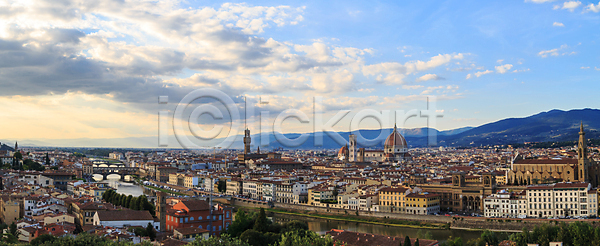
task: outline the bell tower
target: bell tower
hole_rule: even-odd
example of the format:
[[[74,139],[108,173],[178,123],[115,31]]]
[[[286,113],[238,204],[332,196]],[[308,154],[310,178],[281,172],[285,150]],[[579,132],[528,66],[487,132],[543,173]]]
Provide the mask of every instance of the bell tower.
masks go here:
[[[349,137],[349,156],[348,160],[351,162],[356,162],[357,160],[357,148],[356,143],[357,145],[357,139],[356,135],[352,134],[350,134]]]
[[[247,129],[243,132],[245,132],[245,135],[243,139],[244,145],[244,153],[245,155],[250,154],[250,146],[251,142],[250,131],[251,130]]]
[[[157,197],[156,206],[157,206],[156,213],[156,215],[160,221],[160,231],[166,231],[166,193],[162,192],[158,192],[156,193]]]
[[[588,182],[587,171],[588,173],[587,146],[585,137],[585,133],[583,127],[583,123],[581,122],[579,135],[578,148],[577,153],[578,151],[578,178],[577,176],[578,181],[583,182]]]

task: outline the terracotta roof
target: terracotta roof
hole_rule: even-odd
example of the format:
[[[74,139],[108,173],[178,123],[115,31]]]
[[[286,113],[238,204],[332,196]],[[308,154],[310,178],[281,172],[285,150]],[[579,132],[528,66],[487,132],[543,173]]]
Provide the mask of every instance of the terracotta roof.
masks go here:
[[[326,232],[331,235],[334,240],[343,242],[348,246],[363,246],[367,245],[390,246],[395,246],[399,245],[404,242],[404,238],[371,234],[354,232],[342,230],[332,229],[333,230]],[[419,246],[434,246],[439,245],[439,242],[435,240],[419,239]],[[410,238],[411,245],[415,244],[416,238]]]
[[[173,229],[183,235],[193,235],[202,233],[209,232],[208,230],[204,229],[202,229],[194,227],[187,227],[183,228],[179,228]]]
[[[578,160],[576,159],[523,159],[515,161],[515,164],[578,164]]]
[[[97,211],[99,219],[102,221],[127,221],[144,220],[148,220],[153,221],[153,218],[149,211],[123,210],[114,210],[112,211]]]
[[[182,202],[189,210],[190,211],[194,211],[209,210],[210,208],[210,204],[209,206],[208,202],[200,200],[193,200],[189,201],[182,201]]]

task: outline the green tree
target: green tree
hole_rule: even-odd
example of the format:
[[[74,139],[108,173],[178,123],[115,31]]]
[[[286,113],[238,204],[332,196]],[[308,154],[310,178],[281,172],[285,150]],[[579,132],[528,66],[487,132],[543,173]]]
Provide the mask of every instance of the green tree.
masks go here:
[[[140,210],[138,204],[139,204],[138,199],[139,201],[139,197],[133,197],[129,205],[129,208],[133,210]]]
[[[211,237],[207,239],[203,239],[202,237],[197,237],[194,241],[187,245],[190,246],[251,246],[247,243],[241,240],[236,238],[232,238],[231,236],[227,234],[223,234],[220,238],[215,237]]]
[[[252,246],[267,246],[265,238],[263,233],[260,232],[253,229],[250,229],[245,231],[239,236],[240,240],[247,243]]]
[[[128,198],[127,199],[125,203],[124,207],[130,208],[131,210],[131,202],[133,198],[133,197],[134,196],[130,195],[126,197]]]
[[[19,236],[19,232],[17,228],[17,226],[13,221],[9,227],[9,233],[14,236],[17,237]]]
[[[268,231],[269,223],[270,222],[266,216],[266,214],[264,208],[261,208],[257,217],[256,217],[253,229],[259,232],[263,232],[263,233]]]
[[[156,237],[156,233],[151,223],[147,223],[149,224],[146,227],[146,235],[151,238],[149,239],[152,241],[154,241]]]
[[[43,234],[31,240],[30,245],[36,246],[50,243],[56,240],[57,239],[55,236],[48,234]]]
[[[414,246],[419,246],[419,240],[418,237],[415,241]]]
[[[50,154],[46,153],[45,160],[45,165],[49,166],[50,164],[50,160],[49,155]]]
[[[403,244],[405,246],[410,246],[411,244],[411,242],[409,236],[406,236]]]
[[[234,220],[227,230],[227,233],[232,236],[232,237],[237,238],[245,231],[249,229],[253,228],[254,222],[254,220],[251,215],[247,214],[245,210],[239,210],[236,214]]]
[[[334,240],[330,236],[322,237],[316,233],[312,231],[302,230],[295,230],[297,231],[292,231],[284,233],[281,237],[281,240],[278,245],[281,246],[334,246]]]

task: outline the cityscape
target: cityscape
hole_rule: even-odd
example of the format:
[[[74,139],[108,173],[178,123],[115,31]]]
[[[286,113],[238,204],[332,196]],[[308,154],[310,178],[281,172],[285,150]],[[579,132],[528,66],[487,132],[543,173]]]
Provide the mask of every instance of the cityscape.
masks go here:
[[[600,25],[600,3],[558,0],[526,0],[517,2],[437,1],[413,2],[309,2],[137,1],[0,1],[0,199],[0,245],[313,246],[399,245],[404,246],[600,246],[600,111],[597,98],[600,58],[597,30]]]

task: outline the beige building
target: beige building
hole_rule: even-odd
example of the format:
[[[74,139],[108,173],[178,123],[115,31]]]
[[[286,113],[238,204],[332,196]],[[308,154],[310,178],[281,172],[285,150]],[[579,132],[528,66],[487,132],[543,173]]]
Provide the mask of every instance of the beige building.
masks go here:
[[[588,158],[588,150],[582,123],[580,127],[578,146],[577,152],[578,154],[577,158],[545,159],[524,159],[521,155],[517,155],[511,163],[511,170],[506,174],[507,184],[526,185],[546,183],[565,182],[589,182],[594,187],[598,186],[600,178],[600,165],[596,162]]]
[[[5,196],[0,196],[0,220],[4,223],[10,225],[11,223],[16,221],[23,217],[23,197]]]

